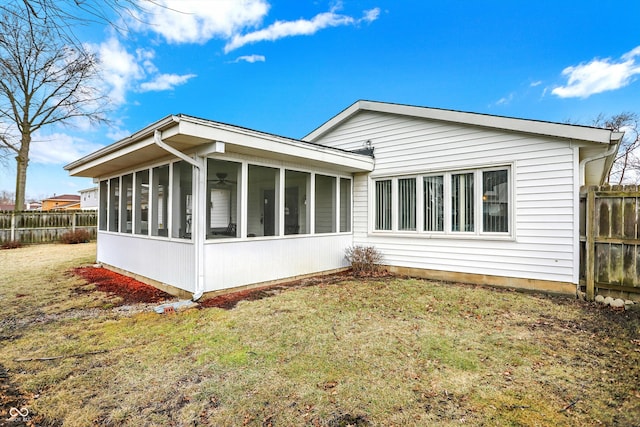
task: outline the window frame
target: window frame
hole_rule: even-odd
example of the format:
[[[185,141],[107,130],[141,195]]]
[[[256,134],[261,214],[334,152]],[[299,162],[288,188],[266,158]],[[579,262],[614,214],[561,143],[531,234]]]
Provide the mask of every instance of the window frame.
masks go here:
[[[478,238],[482,239],[515,240],[515,220],[514,163],[502,163],[494,165],[482,165],[474,167],[446,170],[429,171],[424,173],[388,176],[370,177],[370,234],[384,234],[411,235],[419,237],[452,238]],[[506,223],[507,231],[485,231],[484,214],[485,207],[483,198],[484,188],[484,172],[506,171],[506,216]],[[473,231],[454,231],[452,215],[452,196],[453,188],[452,183],[453,175],[472,174],[473,178],[473,194],[471,198],[473,202]],[[425,179],[431,177],[442,177],[443,227],[442,231],[426,229],[426,219]],[[416,230],[404,230],[400,228],[400,211],[399,182],[404,179],[416,179]],[[377,182],[391,181],[391,229],[378,229],[376,223],[378,205]]]
[[[237,181],[237,213],[234,236],[224,239],[213,239],[207,233],[204,237],[204,243],[220,243],[234,239],[271,239],[294,238],[302,236],[322,235],[353,234],[354,176],[347,173],[301,167],[297,165],[275,163],[241,156],[204,156],[205,173],[208,179],[209,160],[223,161],[238,164],[238,177],[230,177]],[[100,195],[98,208],[101,224],[100,232],[125,235],[140,238],[194,242],[193,231],[190,236],[180,236],[175,234],[174,202],[175,194],[175,173],[174,169],[181,159],[174,159],[150,163],[145,166],[98,178],[100,191],[106,193]],[[274,188],[276,197],[275,234],[267,236],[255,236],[240,228],[247,225],[249,170],[250,166],[273,169],[277,175],[276,184]],[[145,233],[136,230],[137,222],[142,220],[142,214],[134,206],[132,210],[132,232],[125,232],[120,223],[121,215],[119,211],[123,202],[119,200],[112,210],[111,189],[113,183],[118,186],[117,199],[123,196],[122,184],[123,176],[132,175],[133,204],[137,204],[141,200],[139,192],[139,175],[140,171],[148,171],[148,195],[147,229]],[[286,176],[287,172],[305,175],[307,180],[305,191],[299,195],[300,201],[305,207],[305,227],[296,234],[285,232],[285,195],[287,184]],[[332,179],[331,196],[328,200],[331,204],[330,220],[332,231],[319,232],[315,230],[315,214],[316,194],[315,181],[318,176]],[[167,207],[162,220],[168,225],[160,230],[155,230],[154,219],[158,216],[159,206],[154,202],[157,192],[154,185],[160,168],[168,168],[168,178],[165,198]],[[196,182],[194,168],[191,172],[193,190]],[[118,222],[116,230],[115,223],[110,230],[110,222]],[[343,190],[347,191],[348,195],[342,194]],[[192,192],[192,197],[198,196]]]

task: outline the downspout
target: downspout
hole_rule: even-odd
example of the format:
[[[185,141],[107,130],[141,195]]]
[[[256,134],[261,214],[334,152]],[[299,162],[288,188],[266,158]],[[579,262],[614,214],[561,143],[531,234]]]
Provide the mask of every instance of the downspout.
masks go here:
[[[192,220],[192,226],[194,231],[192,234],[194,240],[195,250],[195,259],[196,267],[194,292],[192,298],[193,302],[201,298],[204,292],[204,262],[203,237],[200,228],[202,221],[200,213],[200,193],[202,169],[202,165],[194,159],[165,143],[162,139],[160,130],[156,129],[154,133],[154,142],[158,147],[181,159],[195,167],[196,172],[194,193],[192,209],[193,213]],[[179,121],[178,117],[175,121]]]
[[[585,171],[586,163],[604,158],[616,153],[619,147],[620,142],[623,134],[621,133],[615,133],[616,136],[620,135],[618,139],[614,139],[612,134],[612,142],[615,141],[608,150],[604,153],[600,153],[595,155],[591,157],[587,157],[583,159],[579,162],[579,169],[580,177],[582,177],[582,185],[586,185],[586,180]],[[600,183],[602,184],[604,180],[604,175]]]
[[[618,138],[617,140],[613,138],[613,133],[611,140],[616,142],[610,145],[612,146],[604,153],[601,153],[593,156],[582,159],[579,163],[579,178],[583,178],[582,179],[581,185],[586,185],[586,178],[585,173],[586,163],[604,158],[605,158],[616,153],[619,148],[620,142],[622,138],[622,134],[615,133]],[[576,286],[576,296],[580,296],[580,289],[581,291],[579,280]],[[603,174],[600,184],[602,184],[604,180],[606,175]],[[610,173],[607,170],[606,174]],[[579,242],[579,235],[578,240]]]

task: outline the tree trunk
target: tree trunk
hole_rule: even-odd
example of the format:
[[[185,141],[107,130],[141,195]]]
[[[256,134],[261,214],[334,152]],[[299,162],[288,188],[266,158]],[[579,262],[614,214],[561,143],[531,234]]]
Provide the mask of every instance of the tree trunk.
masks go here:
[[[25,204],[26,180],[27,178],[27,170],[29,159],[29,149],[31,140],[31,136],[28,134],[23,134],[19,153],[16,157],[16,179],[15,202],[14,211],[20,211],[24,210]]]

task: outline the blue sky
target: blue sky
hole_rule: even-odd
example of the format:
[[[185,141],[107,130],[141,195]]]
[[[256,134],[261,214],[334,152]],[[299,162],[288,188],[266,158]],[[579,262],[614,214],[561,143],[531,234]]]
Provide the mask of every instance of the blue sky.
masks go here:
[[[128,135],[167,115],[183,113],[299,139],[359,99],[365,99],[550,121],[590,124],[599,114],[610,115],[627,111],[640,113],[640,32],[637,28],[640,11],[640,1],[566,0],[425,1],[377,0],[310,1],[288,0],[157,0],[168,8],[154,8],[146,1],[147,14],[129,22],[126,34],[101,23],[79,29],[78,37],[102,58],[104,90],[112,96],[111,127],[91,128],[81,123],[73,127],[51,128],[41,133],[32,150],[26,196],[37,199],[55,194],[71,193],[92,186],[91,180],[69,177],[62,167],[77,158]],[[14,191],[14,165],[0,167],[0,190]]]

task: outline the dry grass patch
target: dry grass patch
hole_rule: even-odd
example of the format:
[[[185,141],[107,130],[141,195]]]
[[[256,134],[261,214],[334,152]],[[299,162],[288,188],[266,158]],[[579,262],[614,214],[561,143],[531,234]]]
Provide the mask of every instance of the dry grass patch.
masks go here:
[[[108,306],[112,298],[100,293],[73,293],[82,282],[66,272],[92,260],[94,247],[86,245],[60,247],[53,245],[0,252],[0,257],[16,253],[34,259],[32,264],[22,264],[19,258],[0,258],[0,271],[31,278],[17,286],[4,278],[0,285],[0,295],[19,329],[0,323],[0,365],[7,369],[7,379],[22,392],[20,404],[28,407],[38,425],[238,425],[311,426],[370,425],[608,425],[633,426],[640,417],[640,320],[637,313],[615,312],[572,300],[468,286],[390,278],[360,281],[350,280],[284,290],[265,299],[239,302],[233,310],[212,308],[161,315],[149,312],[126,316]],[[55,360],[15,361],[23,357],[66,356]],[[68,316],[92,310],[93,316]],[[46,313],[47,321],[39,322],[38,313]],[[65,257],[51,254],[61,248]]]

